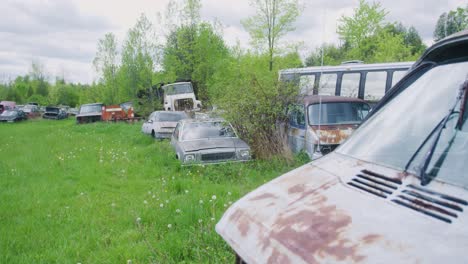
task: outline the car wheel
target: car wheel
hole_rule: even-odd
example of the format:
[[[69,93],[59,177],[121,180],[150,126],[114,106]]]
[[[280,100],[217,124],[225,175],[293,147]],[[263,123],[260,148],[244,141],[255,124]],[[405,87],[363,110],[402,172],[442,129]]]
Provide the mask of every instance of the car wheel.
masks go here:
[[[153,138],[156,138],[155,132],[156,131],[152,130],[151,134]]]

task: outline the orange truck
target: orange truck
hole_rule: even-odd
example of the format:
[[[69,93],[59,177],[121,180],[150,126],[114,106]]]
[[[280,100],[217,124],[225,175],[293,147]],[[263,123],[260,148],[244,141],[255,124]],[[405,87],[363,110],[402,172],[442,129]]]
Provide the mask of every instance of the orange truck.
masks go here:
[[[103,106],[102,109],[102,121],[134,121],[135,119],[134,111],[132,106],[127,104],[122,104],[118,105],[113,105]]]

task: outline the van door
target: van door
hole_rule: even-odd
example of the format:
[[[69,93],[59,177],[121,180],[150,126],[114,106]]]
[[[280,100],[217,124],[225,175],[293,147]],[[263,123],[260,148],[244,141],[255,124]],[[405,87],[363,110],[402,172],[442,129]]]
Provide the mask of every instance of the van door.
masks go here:
[[[288,143],[292,152],[297,153],[304,149],[305,145],[306,124],[305,119],[305,113],[303,105],[292,105],[289,110],[289,123],[287,135],[288,135]]]

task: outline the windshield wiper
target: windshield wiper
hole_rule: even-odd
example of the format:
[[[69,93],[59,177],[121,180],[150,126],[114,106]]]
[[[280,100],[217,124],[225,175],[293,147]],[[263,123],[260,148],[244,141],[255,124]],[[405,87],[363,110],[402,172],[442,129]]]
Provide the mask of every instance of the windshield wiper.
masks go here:
[[[407,171],[410,165],[415,158],[419,152],[432,136],[435,135],[429,149],[426,153],[421,163],[417,168],[420,168],[418,174],[421,180],[421,185],[427,185],[431,180],[428,176],[427,169],[432,159],[435,150],[438,144],[441,134],[447,123],[450,119],[452,115],[458,113],[459,117],[456,129],[458,129],[461,122],[459,118],[463,119],[463,114],[455,110],[459,102],[463,99],[463,101],[460,107],[463,112],[464,110],[464,106],[466,102],[468,86],[468,79],[460,87],[454,105],[450,108],[449,112],[437,125],[429,134],[418,148],[409,161],[405,167],[405,172]]]

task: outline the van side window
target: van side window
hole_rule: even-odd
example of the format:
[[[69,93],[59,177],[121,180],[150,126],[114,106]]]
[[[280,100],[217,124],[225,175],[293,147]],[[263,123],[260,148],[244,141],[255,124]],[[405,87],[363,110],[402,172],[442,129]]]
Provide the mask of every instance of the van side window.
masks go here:
[[[361,73],[346,73],[348,74],[343,74],[341,86],[341,91],[340,95],[343,96],[349,97],[353,97],[357,98],[358,96],[360,80]]]
[[[289,125],[292,127],[301,128],[305,128],[305,116],[304,107],[301,105],[293,105],[291,106],[290,106],[288,118],[289,118]]]
[[[179,138],[180,123],[179,122],[176,126],[175,130],[174,128],[173,136],[177,141]]]
[[[320,81],[318,90],[318,94],[321,95],[328,95],[335,96],[337,78],[337,74],[322,74],[320,77]]]
[[[300,94],[305,95],[313,95],[313,91],[315,80],[315,75],[304,75],[300,76],[299,84],[300,90]]]
[[[387,74],[384,70],[379,72],[368,72],[366,76],[366,79],[364,91],[364,100],[374,101],[378,101],[379,100],[384,96],[385,92]]]

